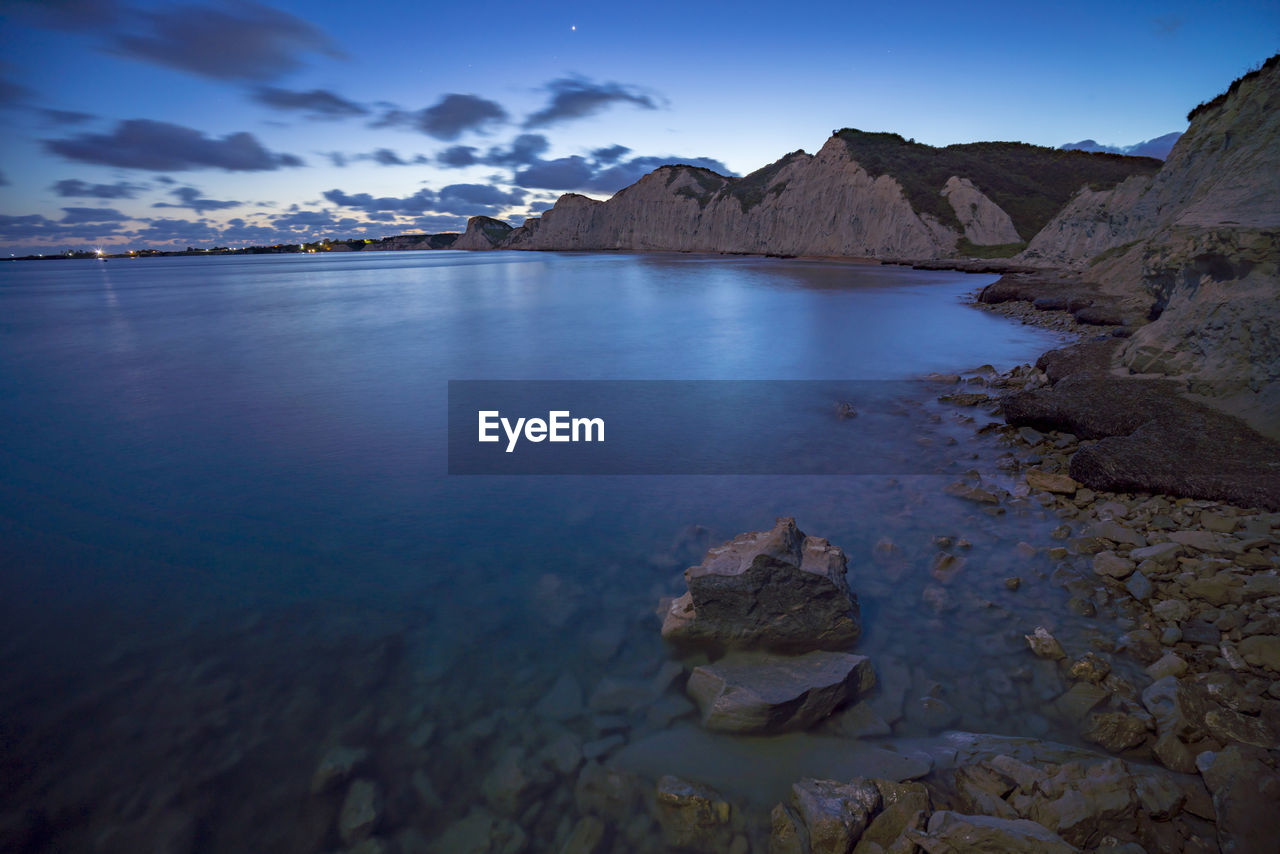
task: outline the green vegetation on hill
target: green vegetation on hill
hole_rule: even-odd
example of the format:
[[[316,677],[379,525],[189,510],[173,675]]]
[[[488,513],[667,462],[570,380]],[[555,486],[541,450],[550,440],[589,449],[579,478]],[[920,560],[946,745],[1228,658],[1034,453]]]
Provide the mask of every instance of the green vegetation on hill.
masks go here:
[[[675,191],[676,195],[691,198],[697,201],[700,208],[704,208],[716,192],[732,180],[713,171],[705,168],[686,164],[676,164],[665,168],[669,170],[666,183],[668,187],[683,173],[687,171],[698,185],[698,190],[690,186],[684,186]]]
[[[906,139],[895,133],[875,133],[846,128],[835,133],[845,142],[853,159],[873,176],[888,174],[901,184],[908,200],[917,213],[929,213],[951,228],[962,229],[951,205],[940,193],[951,175],[966,178],[1010,215],[1017,233],[1026,241],[1034,237],[1083,185],[1105,190],[1136,174],[1153,174],[1162,165],[1160,160],[1111,154],[1061,150],[1014,142],[985,142],[954,145],[938,148]]]
[[[732,182],[724,191],[738,200],[744,213],[763,201],[767,193],[779,194],[787,187],[785,182],[771,188],[770,185],[780,171],[796,157],[805,156],[801,149],[786,155],[779,160]]]
[[[1280,64],[1280,53],[1277,53],[1255,68],[1233,81],[1225,92],[1208,101],[1202,102],[1190,111],[1187,115],[1188,122],[1205,112],[1217,108],[1226,101],[1228,97],[1237,91],[1242,83],[1257,77],[1266,71]]]

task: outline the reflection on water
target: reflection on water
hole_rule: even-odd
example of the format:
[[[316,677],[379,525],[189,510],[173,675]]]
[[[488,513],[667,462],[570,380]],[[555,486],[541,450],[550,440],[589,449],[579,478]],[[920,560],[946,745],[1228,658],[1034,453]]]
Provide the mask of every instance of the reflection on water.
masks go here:
[[[1054,731],[1041,706],[1060,689],[1025,653],[1021,633],[1040,621],[1070,634],[1048,561],[1017,544],[1044,545],[1055,522],[1029,502],[998,518],[941,491],[971,469],[999,482],[997,440],[972,438],[971,416],[921,395],[900,405],[902,447],[942,450],[938,476],[445,477],[446,381],[454,379],[893,379],[1030,359],[1053,339],[967,308],[961,298],[990,277],[782,260],[442,252],[376,255],[149,259],[108,265],[67,261],[0,266],[0,555],[5,633],[0,644],[0,830],[33,850],[338,851],[371,836],[406,852],[422,850],[446,828],[557,851],[581,813],[604,812],[597,766],[683,742],[691,718],[658,633],[657,604],[708,546],[786,515],[846,549],[867,632],[857,650],[873,658],[886,689],[904,697],[892,736],[919,736],[950,726],[1038,735]],[[661,849],[639,799],[608,830],[615,850]],[[790,769],[769,745],[747,797],[765,802]],[[711,773],[733,757],[695,738],[670,755]],[[368,797],[372,824],[359,825],[351,798]],[[928,694],[945,702],[916,709],[909,701]],[[539,705],[557,684],[562,704]]]

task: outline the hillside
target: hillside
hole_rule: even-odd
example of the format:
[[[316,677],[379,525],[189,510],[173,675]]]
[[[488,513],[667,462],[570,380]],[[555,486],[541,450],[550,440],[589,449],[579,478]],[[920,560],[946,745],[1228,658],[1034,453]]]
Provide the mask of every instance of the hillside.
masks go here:
[[[1132,176],[1153,174],[1161,165],[1155,160],[1036,147],[1019,143],[982,143],[934,148],[890,134],[845,130],[835,133],[815,155],[798,150],[742,178],[725,177],[701,168],[680,165],[661,167],[602,203],[573,193],[560,197],[553,209],[506,234],[488,221],[469,229],[457,248],[505,248],[543,250],[656,250],[857,257],[914,261],[952,257],[959,251],[998,247],[1004,255],[1021,248],[1081,187],[1110,188]]]

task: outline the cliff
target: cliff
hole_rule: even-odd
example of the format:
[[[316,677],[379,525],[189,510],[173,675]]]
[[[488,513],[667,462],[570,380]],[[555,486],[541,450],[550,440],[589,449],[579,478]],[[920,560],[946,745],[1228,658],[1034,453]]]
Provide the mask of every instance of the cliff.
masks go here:
[[[1133,174],[1155,172],[1159,161],[1081,152],[1066,152],[1015,143],[984,143],[933,148],[898,136],[845,129],[834,134],[814,156],[799,150],[743,178],[726,177],[704,169],[682,165],[661,167],[603,202],[574,194],[563,195],[551,210],[504,235],[497,220],[474,218],[456,248],[478,249],[675,251],[859,257],[917,261],[955,256],[960,246],[1021,246],[1085,183],[1109,187]]]
[[[1118,366],[1127,372],[1178,377],[1190,393],[1242,417],[1266,435],[1280,436],[1280,61],[1280,54],[1234,83],[1226,93],[1191,112],[1189,129],[1176,143],[1163,168],[1151,177],[1136,176],[1107,191],[1081,191],[1032,241],[1019,260],[1036,264],[1073,268],[1119,296],[1151,300],[1154,320],[1137,331],[1118,355]]]

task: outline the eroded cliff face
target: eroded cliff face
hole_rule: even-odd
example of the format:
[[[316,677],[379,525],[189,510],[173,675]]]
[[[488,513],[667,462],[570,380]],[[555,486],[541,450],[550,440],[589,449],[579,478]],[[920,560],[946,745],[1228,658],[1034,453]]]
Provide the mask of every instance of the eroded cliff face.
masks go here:
[[[927,215],[916,215],[897,181],[886,175],[873,178],[851,158],[844,143],[833,137],[815,156],[798,151],[746,178],[733,181],[706,170],[683,166],[662,167],[603,203],[573,193],[562,197],[550,211],[515,230],[503,244],[506,248],[589,250],[651,250],[923,259],[950,255],[960,234]],[[981,223],[975,226],[974,236],[984,239],[988,230],[986,221],[1000,218],[989,199],[980,197]]]
[[[1261,432],[1280,439],[1280,57],[1271,58],[1259,74],[1244,77],[1220,103],[1201,110],[1172,151],[1163,168],[1151,178],[1135,177],[1106,192],[1083,191],[1032,240],[1021,261],[1075,268],[1116,295],[1153,298],[1158,319],[1138,330],[1119,354],[1120,367],[1130,372],[1181,377],[1190,392],[1242,417]]]
[[[1022,242],[1010,216],[977,188],[969,179],[952,176],[947,182],[942,193],[951,205],[964,229],[964,237],[976,245],[1008,245]]]

